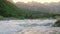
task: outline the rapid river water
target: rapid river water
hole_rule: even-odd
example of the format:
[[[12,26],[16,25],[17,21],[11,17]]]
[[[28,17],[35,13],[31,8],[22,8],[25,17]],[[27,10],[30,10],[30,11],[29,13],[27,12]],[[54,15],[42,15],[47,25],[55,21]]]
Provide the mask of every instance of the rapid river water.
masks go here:
[[[0,34],[60,34],[60,27],[52,27],[52,25],[58,20],[54,19],[26,19],[22,20],[1,20],[0,23]]]

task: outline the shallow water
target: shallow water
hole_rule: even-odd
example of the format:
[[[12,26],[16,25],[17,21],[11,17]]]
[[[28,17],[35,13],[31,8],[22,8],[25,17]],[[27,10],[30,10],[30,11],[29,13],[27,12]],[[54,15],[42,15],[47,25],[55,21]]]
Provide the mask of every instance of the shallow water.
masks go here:
[[[60,34],[60,27],[50,27],[58,20],[52,19],[25,19],[23,20],[8,20],[0,21],[0,34]]]

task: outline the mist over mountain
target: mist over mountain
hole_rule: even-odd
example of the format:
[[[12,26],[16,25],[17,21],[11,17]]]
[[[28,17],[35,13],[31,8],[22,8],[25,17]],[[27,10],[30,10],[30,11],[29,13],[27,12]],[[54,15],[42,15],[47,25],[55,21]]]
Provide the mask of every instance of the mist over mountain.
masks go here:
[[[36,2],[32,1],[34,2],[22,3],[24,2],[17,2],[16,5],[17,6],[20,8],[23,8],[34,11],[38,11],[48,13],[60,14],[60,2],[56,2],[48,3],[44,3],[44,4]]]

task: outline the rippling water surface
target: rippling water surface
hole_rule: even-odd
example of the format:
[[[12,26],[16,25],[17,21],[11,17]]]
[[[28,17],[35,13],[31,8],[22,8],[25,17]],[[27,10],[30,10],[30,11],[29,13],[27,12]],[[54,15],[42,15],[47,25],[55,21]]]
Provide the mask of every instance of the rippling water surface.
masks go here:
[[[0,34],[60,34],[60,27],[51,27],[54,23],[54,22],[58,21],[54,19],[25,19],[23,20],[8,20],[0,21]]]

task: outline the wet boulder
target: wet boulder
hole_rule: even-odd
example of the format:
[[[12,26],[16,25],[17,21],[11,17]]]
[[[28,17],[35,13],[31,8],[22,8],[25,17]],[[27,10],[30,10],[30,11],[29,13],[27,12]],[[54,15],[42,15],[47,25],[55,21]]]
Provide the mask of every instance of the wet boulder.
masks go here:
[[[60,27],[60,20],[57,20],[53,26],[56,27]]]

